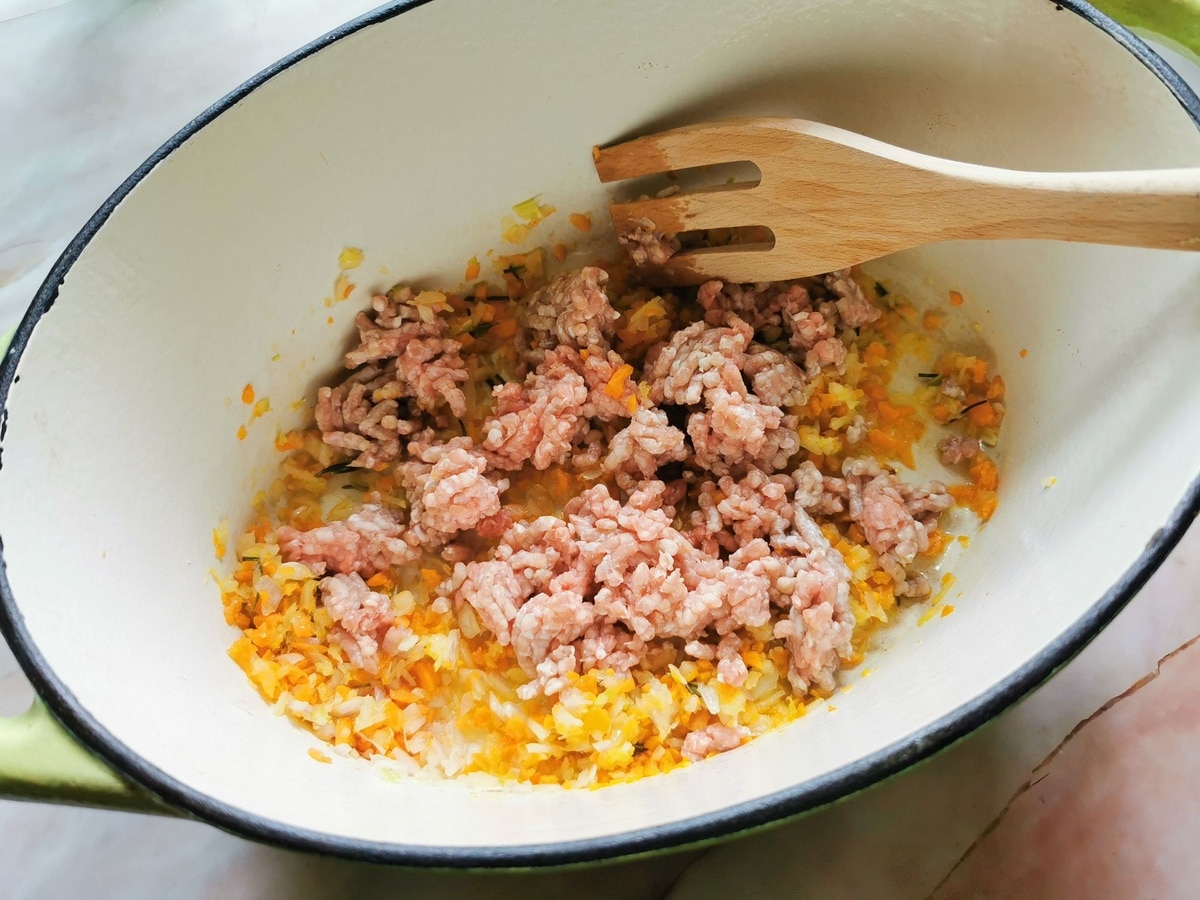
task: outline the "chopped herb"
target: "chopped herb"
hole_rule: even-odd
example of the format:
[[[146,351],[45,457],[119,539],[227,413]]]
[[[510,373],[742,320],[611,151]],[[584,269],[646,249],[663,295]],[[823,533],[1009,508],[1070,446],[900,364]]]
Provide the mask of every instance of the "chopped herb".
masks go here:
[[[471,329],[469,333],[474,337],[478,338],[484,335],[493,327],[498,323],[495,322],[481,322]]]
[[[985,399],[975,402],[963,408],[958,415],[950,421],[959,421],[973,409],[987,403],[989,401]]]
[[[521,280],[523,277],[522,272],[523,274],[525,267],[517,264],[513,264],[501,270],[506,274],[510,275],[517,280]]]
[[[633,745],[633,751],[635,755],[642,753],[646,751],[646,747],[642,742],[638,742]]]
[[[486,377],[485,381],[489,386],[496,387],[505,383],[505,379],[498,374],[491,374]]]
[[[698,687],[690,682],[686,682],[685,686],[688,691],[695,696],[700,696],[700,691],[699,693]]]
[[[353,490],[363,492],[367,491],[368,488],[366,484],[353,482],[349,482],[342,485],[342,489]]]
[[[343,474],[348,474],[356,471],[360,468],[348,462],[344,463],[337,463],[326,467],[319,472],[317,476],[324,476],[334,474],[338,475]]]
[[[938,373],[918,372],[917,375],[920,378],[927,379],[931,379],[940,378],[942,374]]]
[[[884,297],[888,295],[889,291],[880,283],[876,282],[874,287],[878,297]]]
[[[242,561],[252,561],[258,562],[261,558],[260,556],[249,553],[245,553],[242,557]]]

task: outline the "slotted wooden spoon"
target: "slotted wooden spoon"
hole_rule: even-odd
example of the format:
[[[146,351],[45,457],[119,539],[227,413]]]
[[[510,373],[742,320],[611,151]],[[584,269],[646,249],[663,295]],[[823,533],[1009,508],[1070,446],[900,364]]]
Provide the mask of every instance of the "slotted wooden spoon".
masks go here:
[[[1069,173],[1022,172],[962,163],[916,153],[835,127],[797,119],[758,117],[704,123],[642,137],[593,152],[596,170],[603,183],[701,166],[748,161],[759,167],[762,179],[610,207],[618,235],[641,227],[668,234],[716,228],[766,226],[774,233],[774,244],[744,244],[684,251],[658,266],[643,268],[649,279],[674,284],[698,283],[711,278],[739,282],[779,280],[835,271],[897,251],[939,241],[971,239],[1046,239],[1181,250],[1200,250],[1200,169]]]

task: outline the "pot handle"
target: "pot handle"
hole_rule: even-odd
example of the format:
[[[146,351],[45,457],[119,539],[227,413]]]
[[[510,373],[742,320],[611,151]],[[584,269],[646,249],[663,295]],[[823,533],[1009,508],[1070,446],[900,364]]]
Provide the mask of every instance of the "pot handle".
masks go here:
[[[0,717],[0,798],[26,800],[169,814],[172,810],[151,794],[125,779],[87,750],[58,722],[39,698],[25,714],[12,717]]]

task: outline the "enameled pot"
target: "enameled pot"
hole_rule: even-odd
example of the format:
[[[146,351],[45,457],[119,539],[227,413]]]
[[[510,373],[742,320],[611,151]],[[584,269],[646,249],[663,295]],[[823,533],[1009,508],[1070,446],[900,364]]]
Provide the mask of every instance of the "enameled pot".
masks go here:
[[[606,197],[591,168],[590,147],[665,126],[737,114],[778,114],[821,120],[927,153],[1009,168],[1096,170],[1200,165],[1200,101],[1141,42],[1081,2],[1037,0],[756,0],[737,3],[436,0],[387,6],[296,52],[205,112],[136,171],[93,217],[47,278],[0,368],[4,423],[0,464],[0,627],[53,715],[114,770],[78,767],[85,754],[56,734],[43,709],[0,724],[0,787],[9,793],[137,805],[147,796],[241,834],[299,848],[415,865],[500,866],[578,862],[713,839],[804,811],[862,788],[948,745],[1029,691],[1088,642],[1137,591],[1197,513],[1200,454],[1200,255],[1033,242],[944,245],[886,260],[876,269],[924,301],[959,289],[996,353],[1008,386],[1000,510],[954,563],[956,614],[922,627],[901,625],[833,712],[819,711],[739,749],[664,776],[600,790],[483,791],[458,784],[386,779],[362,760],[313,761],[313,737],[274,715],[225,653],[232,639],[212,580],[214,524],[239,514],[273,467],[275,430],[302,424],[290,405],[333,371],[354,315],[372,290],[400,279],[457,285],[469,256],[500,246],[499,217],[514,203],[539,192],[562,211],[590,211],[603,222]],[[350,300],[325,308],[343,244],[366,251]],[[236,397],[250,381],[273,409],[236,439],[247,413]]]

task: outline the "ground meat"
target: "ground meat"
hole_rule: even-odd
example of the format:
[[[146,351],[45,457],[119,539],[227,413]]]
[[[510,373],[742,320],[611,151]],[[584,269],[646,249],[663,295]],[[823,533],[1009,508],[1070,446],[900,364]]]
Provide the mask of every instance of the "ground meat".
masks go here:
[[[526,700],[531,699],[539,694],[550,696],[557,694],[569,683],[568,675],[578,670],[577,649],[574,644],[567,643],[556,646],[536,665],[532,680],[516,689],[519,698]]]
[[[597,348],[606,349],[618,315],[609,302],[604,290],[609,274],[599,267],[585,267],[579,271],[562,274],[532,294],[527,300],[525,318],[532,360],[538,360],[545,351],[559,344],[579,349]]]
[[[625,507],[612,498],[604,484],[588,490],[566,506],[567,517],[577,536],[581,560],[592,570],[597,589],[594,598],[596,613],[604,621],[625,626],[637,638],[646,641],[656,637],[694,638],[712,624],[722,633],[744,625],[763,625],[769,617],[765,585],[723,566],[720,560],[700,552],[671,524],[672,512],[660,506],[667,490],[661,482],[652,482],[650,487],[635,491]]]
[[[718,389],[709,392],[706,408],[689,416],[688,433],[693,445],[696,466],[720,475],[751,464],[772,472],[785,468],[791,457],[799,450],[798,421],[795,416],[785,415],[779,408],[765,404],[753,395]]]
[[[305,564],[318,576],[329,570],[343,574],[355,573],[368,577],[389,568],[410,565],[418,559],[419,551],[405,540],[405,525],[398,515],[375,502],[369,502],[344,521],[331,523],[306,531],[300,531],[290,526],[281,526],[275,531],[284,560]]]
[[[583,378],[588,391],[587,399],[581,408],[581,413],[584,417],[605,422],[630,418],[637,406],[637,380],[632,377],[632,366],[627,366],[619,354],[611,350],[577,351],[569,347],[559,347],[546,356],[541,365],[544,370],[552,367],[555,371],[570,369],[579,373]],[[614,386],[614,378],[623,368],[625,379],[617,391]]]
[[[880,317],[881,311],[868,300],[859,284],[851,275],[849,270],[842,270],[824,276],[825,285],[837,296],[837,308],[842,321],[848,328],[857,328],[875,321]]]
[[[519,663],[528,676],[535,677],[539,665],[547,658],[553,649],[571,643],[581,637],[596,618],[597,609],[577,592],[561,590],[550,594],[537,594],[524,603],[517,612],[512,625],[513,644]]]
[[[808,379],[804,372],[783,353],[758,344],[751,344],[747,352],[742,372],[750,381],[753,392],[766,404],[779,407],[800,406],[808,402]]]
[[[512,566],[502,561],[493,560],[463,564],[456,567],[455,580],[460,581],[456,594],[460,601],[469,603],[476,613],[481,625],[492,632],[500,644],[506,646],[511,643],[513,621],[520,607],[528,595],[516,577]]]
[[[824,476],[811,461],[804,461],[792,476],[796,486],[795,503],[811,514],[827,516],[837,515],[845,510],[845,501],[847,489],[845,480],[829,476]]]
[[[606,622],[598,622],[590,626],[578,643],[582,671],[611,669],[618,674],[626,673],[639,664],[646,654],[646,644],[623,627]]]
[[[772,334],[771,341],[791,333],[791,319],[811,309],[811,300],[806,286],[800,282],[786,282],[747,284],[723,283],[719,281],[711,281],[699,286],[697,300],[705,310],[705,321],[714,326],[726,325],[732,315],[745,320],[756,331]]]
[[[666,343],[657,345],[647,353],[644,378],[650,385],[650,399],[656,404],[664,402],[688,405],[698,404],[706,393],[720,389],[728,392],[745,393],[745,387],[741,374],[747,348],[753,335],[752,327],[736,317],[731,317],[727,326],[714,327],[698,322],[678,332]]]
[[[419,543],[427,547],[443,544],[458,532],[474,528],[482,519],[499,514],[501,508],[500,493],[508,488],[508,479],[487,478],[488,459],[473,447],[470,437],[459,437],[445,444],[435,444],[423,447],[415,443],[409,446],[415,459],[395,466],[395,470],[408,494],[410,506],[410,531]]]
[[[792,478],[785,475],[771,475],[752,467],[740,481],[725,475],[717,483],[702,481],[697,498],[698,509],[691,514],[694,533],[713,537],[724,549],[733,551],[756,538],[782,533],[792,528],[793,516],[790,495],[795,486]]]
[[[774,636],[787,640],[790,657],[789,679],[797,691],[804,693],[814,684],[830,690],[840,660],[849,655],[854,619],[849,606],[850,572],[840,554],[835,550],[809,515],[798,507],[793,507],[793,530],[772,540],[770,546],[762,539],[754,540],[730,556],[729,565],[767,581],[772,602],[788,610],[788,618],[776,622]]]
[[[338,627],[334,635],[354,665],[372,673],[377,669],[380,632],[389,628],[395,619],[390,599],[385,595],[372,591],[357,573],[336,575],[322,579],[319,586],[322,603]]]
[[[466,416],[467,410],[466,398],[460,386],[469,376],[460,354],[461,343],[450,338],[428,337],[410,341],[395,362],[396,385],[403,386],[404,391],[411,396],[422,409],[432,412],[445,403],[456,417]]]
[[[529,462],[539,471],[564,461],[570,454],[574,443],[588,431],[588,420],[582,416],[589,391],[583,377],[566,363],[560,354],[550,352],[522,384],[506,383],[494,389],[495,404],[492,413],[484,422],[481,449],[492,467],[516,471]]]
[[[794,351],[805,353],[812,350],[816,345],[835,338],[835,327],[821,312],[810,310],[799,310],[784,319],[788,326],[789,338],[789,345]]]
[[[675,234],[665,234],[655,231],[654,222],[644,218],[634,230],[617,234],[618,242],[626,248],[634,265],[640,267],[650,264],[661,265],[681,249],[681,245]]]
[[[978,439],[971,437],[951,436],[942,439],[937,443],[937,448],[941,461],[948,466],[956,465],[974,458],[983,451]]]
[[[898,596],[918,596],[929,591],[924,579],[909,579],[905,568],[912,563],[917,554],[929,548],[929,532],[936,527],[938,515],[952,504],[952,499],[938,481],[916,486],[906,485],[893,473],[884,471],[875,460],[866,458],[846,459],[842,466],[847,485],[849,517],[861,526],[868,542],[879,556],[880,566],[892,576]]]
[[[687,457],[686,439],[682,431],[669,425],[665,412],[651,409],[640,409],[628,426],[614,436],[609,444],[610,450],[603,463],[605,471],[614,475],[619,486],[626,491],[633,491],[639,482],[652,478],[661,466],[683,460]]]
[[[579,550],[572,530],[565,521],[553,516],[542,516],[530,522],[517,522],[503,538],[496,550],[496,559],[509,565],[518,581],[524,598],[540,592],[549,592],[555,580],[566,583],[576,582],[586,577],[587,573],[579,558]]]
[[[805,365],[808,376],[816,378],[823,369],[832,368],[840,372],[844,371],[846,356],[846,347],[843,342],[835,338],[827,338],[817,342],[805,355]]]
[[[394,369],[368,366],[350,376],[337,387],[321,387],[317,394],[316,421],[324,442],[330,446],[356,454],[350,464],[361,467],[378,468],[400,457],[403,438],[420,430],[424,425],[421,411],[411,407],[408,401],[396,399],[375,399],[384,393],[391,394],[395,379]]]
[[[445,402],[456,416],[466,415],[466,401],[460,386],[469,377],[460,355],[461,343],[445,336],[446,326],[445,320],[435,316],[423,320],[418,309],[413,306],[414,294],[410,288],[397,289],[393,297],[378,294],[372,301],[374,317],[361,312],[356,321],[359,332],[359,345],[346,355],[346,367],[354,369],[368,363],[395,360],[393,389],[396,395],[413,397],[423,409],[433,410]]]
[[[729,633],[723,637],[716,648],[717,670],[717,680],[735,687],[741,687],[748,676],[748,669],[740,654],[742,641],[736,633]]]
[[[724,752],[737,747],[750,737],[750,731],[743,726],[729,726],[721,724],[712,724],[702,730],[689,733],[684,739],[682,751],[684,757],[694,762],[699,761],[714,753]]]

